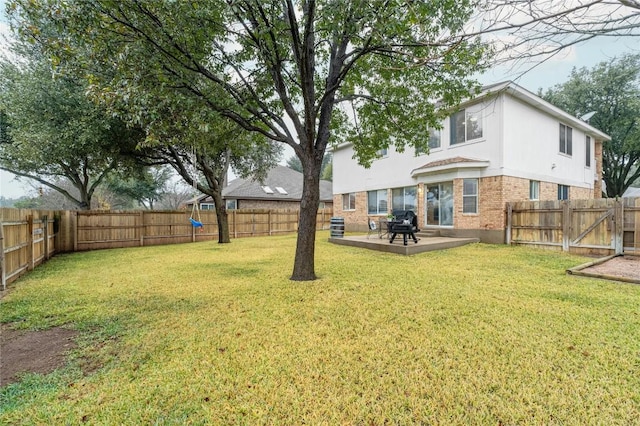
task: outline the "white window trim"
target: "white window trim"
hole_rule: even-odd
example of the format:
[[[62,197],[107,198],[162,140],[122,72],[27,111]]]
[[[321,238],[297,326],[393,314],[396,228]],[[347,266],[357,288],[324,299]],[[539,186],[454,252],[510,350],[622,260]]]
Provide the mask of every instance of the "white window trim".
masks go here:
[[[346,193],[342,194],[342,210],[345,211],[355,211],[356,209],[356,195],[355,191],[350,193]],[[345,208],[345,196],[349,197],[349,204],[350,204],[351,195],[353,195],[353,197],[354,205],[352,209],[350,205],[348,208]]]
[[[387,215],[389,211],[388,190],[384,189],[379,189],[381,190],[373,190],[367,191],[367,214],[370,215]],[[382,192],[386,194],[387,208],[387,210],[383,212],[379,212],[379,203],[378,194]],[[376,212],[372,214],[369,210],[369,193],[371,192],[375,192],[376,194]]]
[[[540,198],[540,181],[534,180],[530,180],[529,183],[529,199],[532,201],[538,201]],[[533,187],[534,183],[536,187],[536,194],[535,199],[532,195],[532,191]]]
[[[479,215],[479,178],[467,178],[463,179],[462,186],[462,211],[463,215],[475,216]],[[475,184],[476,190],[475,194],[465,194],[464,189],[465,187],[464,182],[467,180],[473,180],[477,183]],[[475,212],[465,212],[464,210],[465,202],[464,204],[465,198],[469,198],[471,197],[475,198]]]
[[[589,169],[591,168],[592,158],[592,153],[593,149],[592,144],[592,139],[589,135],[585,135],[585,168]],[[589,164],[586,164],[587,158],[589,162]],[[588,145],[588,150],[587,148]]]
[[[564,153],[561,149],[560,142],[560,134],[559,132],[558,147],[558,153],[563,156],[572,157],[573,155],[573,128],[570,126],[563,123],[559,123],[559,129],[560,131],[560,126],[564,126],[565,148]],[[571,134],[570,150],[567,135]]]
[[[449,147],[455,147],[460,146],[471,143],[479,142],[485,140],[485,129],[484,125],[483,116],[480,111],[476,111],[475,109],[470,109],[466,108],[460,110],[453,114],[449,115]],[[453,138],[451,138],[453,129],[455,126],[455,121],[451,118],[460,113],[464,113],[464,140],[460,142],[454,142]],[[467,139],[467,134],[469,119],[470,116],[476,116],[482,130],[482,135],[478,137],[470,139]]]

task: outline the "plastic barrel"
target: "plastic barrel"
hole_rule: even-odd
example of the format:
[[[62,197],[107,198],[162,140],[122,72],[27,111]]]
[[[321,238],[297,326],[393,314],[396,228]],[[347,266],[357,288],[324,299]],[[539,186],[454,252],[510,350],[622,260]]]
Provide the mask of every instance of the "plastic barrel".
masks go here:
[[[330,237],[333,238],[343,238],[344,234],[344,218],[342,217],[332,217],[330,221]]]

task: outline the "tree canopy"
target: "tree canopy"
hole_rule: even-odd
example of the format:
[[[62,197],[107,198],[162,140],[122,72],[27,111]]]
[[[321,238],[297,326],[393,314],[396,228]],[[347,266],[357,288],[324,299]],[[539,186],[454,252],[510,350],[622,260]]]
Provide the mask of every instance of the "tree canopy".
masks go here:
[[[87,209],[91,207],[91,199],[96,189],[108,174],[136,166],[124,153],[133,150],[143,134],[137,129],[128,128],[122,121],[113,117],[104,109],[90,102],[85,95],[87,88],[86,82],[67,75],[56,75],[46,59],[36,51],[27,56],[22,56],[12,62],[6,59],[0,64],[0,109],[2,113],[2,137],[0,141],[0,167],[19,176],[34,180],[61,193],[75,204],[76,208]],[[60,179],[68,182],[78,191],[69,191],[60,183]]]
[[[627,55],[620,58],[615,58],[608,62],[602,62],[591,69],[584,68],[574,69],[568,81],[550,89],[542,95],[545,99],[568,112],[578,117],[590,112],[596,112],[589,120],[590,124],[611,136],[611,141],[603,143],[603,177],[606,187],[607,197],[620,197],[640,175],[640,55]]]

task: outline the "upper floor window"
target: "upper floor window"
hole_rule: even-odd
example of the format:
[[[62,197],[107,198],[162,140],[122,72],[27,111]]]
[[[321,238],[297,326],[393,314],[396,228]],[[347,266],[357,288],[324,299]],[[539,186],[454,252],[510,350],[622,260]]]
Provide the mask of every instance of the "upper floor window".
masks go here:
[[[483,135],[483,129],[480,114],[476,112],[471,112],[466,110],[462,110],[450,116],[451,145],[462,143],[475,139],[481,138]]]
[[[441,133],[439,129],[428,128],[428,138],[427,145],[429,149],[436,149],[441,147]],[[426,154],[428,152],[420,146],[416,150],[416,155]]]
[[[530,183],[530,190],[529,199],[532,200],[539,200],[540,182],[538,181],[531,180]]]
[[[586,153],[585,160],[585,166],[587,167],[591,167],[591,140],[590,136],[586,136],[585,139],[585,155]]]
[[[385,214],[388,212],[387,189],[384,190],[368,191],[367,195],[368,197],[368,213],[373,215],[378,214]]]
[[[383,148],[377,151],[377,157],[380,158],[384,158],[388,156],[388,148]]]
[[[559,152],[569,155],[572,155],[572,128],[561,123],[559,125]]]
[[[478,179],[463,179],[463,213],[472,214],[478,213]]]
[[[356,208],[355,204],[356,198],[356,194],[354,193],[350,193],[346,194],[343,194],[342,197],[343,210],[355,210]]]

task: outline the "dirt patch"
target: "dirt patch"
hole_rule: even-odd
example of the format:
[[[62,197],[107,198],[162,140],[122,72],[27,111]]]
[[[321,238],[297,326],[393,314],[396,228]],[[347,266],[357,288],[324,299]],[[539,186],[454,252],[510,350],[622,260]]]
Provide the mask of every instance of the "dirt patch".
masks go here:
[[[77,331],[61,327],[38,331],[11,330],[6,324],[1,324],[0,329],[0,387],[18,381],[20,374],[28,372],[33,373],[47,374],[64,365],[66,352],[78,347],[74,340],[78,335]]]
[[[640,256],[617,256],[602,263],[585,268],[580,270],[580,272],[596,275],[601,275],[621,278],[630,280],[640,282]]]

